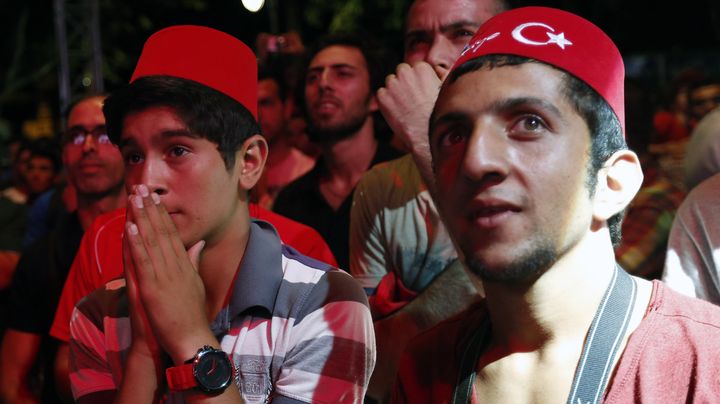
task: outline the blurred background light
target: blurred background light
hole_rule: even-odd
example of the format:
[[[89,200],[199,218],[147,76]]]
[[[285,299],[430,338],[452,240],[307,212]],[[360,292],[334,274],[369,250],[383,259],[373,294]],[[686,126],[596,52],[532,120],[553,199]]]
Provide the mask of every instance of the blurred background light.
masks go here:
[[[244,7],[248,10],[252,12],[256,12],[260,10],[263,6],[264,4],[264,0],[242,0],[242,3]]]

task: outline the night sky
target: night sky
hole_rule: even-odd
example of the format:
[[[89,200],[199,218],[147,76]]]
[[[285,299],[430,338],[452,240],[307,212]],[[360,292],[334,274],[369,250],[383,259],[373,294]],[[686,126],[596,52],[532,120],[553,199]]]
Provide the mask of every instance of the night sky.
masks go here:
[[[662,83],[685,63],[703,65],[720,73],[720,0],[693,0],[677,2],[670,8],[666,2],[647,0],[603,0],[587,1],[577,0],[533,1],[511,0],[514,5],[545,5],[557,7],[579,14],[597,24],[613,38],[626,60],[629,75],[638,74],[657,76],[656,81]],[[195,3],[199,0],[125,0],[121,3],[100,0],[101,10],[114,10],[101,15],[104,55],[121,49],[125,59],[114,59],[115,77],[107,77],[108,87],[129,77],[135,61],[148,34],[167,25],[190,23],[211,26],[227,32],[252,45],[258,32],[271,30],[267,4],[259,13],[251,13],[245,10],[239,0],[222,0],[200,1],[207,4],[203,10],[192,10],[188,7],[177,6]],[[23,69],[29,70],[46,62],[48,52],[34,51],[37,46],[54,46],[54,34],[52,0],[0,0],[0,26],[3,34],[0,40],[0,89],[7,86],[7,70],[16,48],[16,32],[10,32],[17,24],[21,10],[26,9],[29,17],[23,59]],[[0,101],[0,117],[18,120],[33,112],[38,99],[46,99],[52,103],[56,102],[56,71],[52,71],[24,86],[22,91]],[[278,0],[280,29],[297,28],[304,36],[307,44],[323,31],[303,22],[303,10],[309,0]],[[387,41],[399,54],[400,32],[385,32]],[[362,22],[374,28],[375,16],[367,12]],[[79,4],[81,0],[65,0],[69,4]],[[410,0],[397,0],[408,5]],[[113,58],[106,55],[106,61]]]

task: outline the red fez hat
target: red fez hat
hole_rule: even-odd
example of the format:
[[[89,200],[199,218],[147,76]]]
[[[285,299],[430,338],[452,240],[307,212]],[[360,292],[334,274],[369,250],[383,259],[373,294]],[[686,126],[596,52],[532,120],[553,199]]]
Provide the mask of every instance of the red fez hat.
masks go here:
[[[132,77],[131,82],[141,77],[155,75],[163,75],[192,80],[218,91],[236,100],[251,112],[257,120],[257,60],[251,49],[234,37],[220,31],[202,26],[182,25],[163,29],[155,33],[146,41]]]
[[[603,97],[615,113],[624,131],[624,66],[621,55],[613,42],[605,33],[592,23],[574,14],[557,9],[542,7],[524,7],[501,13],[486,21],[478,30],[453,66],[453,70],[469,60],[491,54],[507,54],[527,57],[538,60],[566,71],[586,83]]]

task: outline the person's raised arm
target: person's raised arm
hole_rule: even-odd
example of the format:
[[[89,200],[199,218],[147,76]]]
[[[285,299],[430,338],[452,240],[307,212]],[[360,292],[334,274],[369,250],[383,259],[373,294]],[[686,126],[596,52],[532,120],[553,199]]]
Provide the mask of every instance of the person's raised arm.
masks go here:
[[[411,66],[405,63],[401,63],[394,74],[389,75],[386,81],[385,87],[378,90],[377,97],[382,114],[396,136],[400,136],[405,145],[411,152],[421,175],[430,192],[434,197],[435,191],[428,136],[428,130],[429,120],[442,83],[431,66],[425,62],[419,62]]]

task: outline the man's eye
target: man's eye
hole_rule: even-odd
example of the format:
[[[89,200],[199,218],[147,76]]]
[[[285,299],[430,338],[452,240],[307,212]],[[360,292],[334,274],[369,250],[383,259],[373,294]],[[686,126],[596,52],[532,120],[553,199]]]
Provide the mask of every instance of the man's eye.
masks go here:
[[[527,117],[527,118],[523,120],[523,125],[524,129],[528,130],[533,131],[543,128],[544,126],[543,121],[536,117]]]
[[[131,165],[138,164],[142,161],[142,157],[137,153],[126,153],[124,157],[125,163]]]
[[[474,32],[466,29],[462,29],[455,31],[454,36],[457,38],[471,38],[474,34]]]
[[[78,134],[72,137],[72,143],[75,145],[81,145],[84,143],[85,139],[85,135],[83,134]]]
[[[405,48],[408,50],[412,50],[417,48],[423,44],[424,42],[421,38],[417,37],[412,37],[405,40]]]
[[[548,129],[548,126],[543,119],[535,115],[527,115],[519,118],[515,123],[511,129],[511,132],[517,134],[537,134]]]
[[[445,136],[445,142],[450,145],[455,145],[461,143],[464,139],[465,138],[456,132],[451,132]]]
[[[465,141],[465,136],[463,132],[457,128],[449,128],[439,133],[438,141],[438,146],[442,148],[451,147],[461,144]]]
[[[175,157],[180,157],[188,153],[188,151],[186,148],[178,146],[174,146],[176,147],[172,147],[170,151],[170,154]]]
[[[106,134],[102,134],[97,137],[97,142],[100,144],[110,144],[111,142],[109,136]]]

